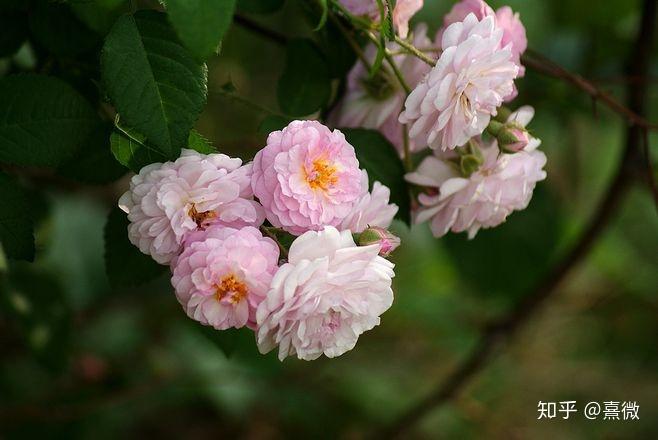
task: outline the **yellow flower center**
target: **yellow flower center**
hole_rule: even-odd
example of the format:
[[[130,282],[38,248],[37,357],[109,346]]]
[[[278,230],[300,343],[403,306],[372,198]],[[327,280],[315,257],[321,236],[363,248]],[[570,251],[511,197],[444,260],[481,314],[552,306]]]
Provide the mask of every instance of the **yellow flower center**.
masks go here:
[[[230,274],[223,277],[215,286],[215,299],[219,302],[227,297],[232,304],[236,304],[242,301],[248,295],[248,289],[245,283],[233,274]]]
[[[309,185],[313,189],[319,189],[326,191],[331,186],[337,184],[338,177],[335,175],[336,171],[336,167],[331,164],[326,160],[322,159],[318,159],[313,162],[313,168],[311,172],[306,174],[306,179]]]
[[[193,203],[188,211],[188,215],[193,219],[199,228],[202,228],[204,223],[208,220],[216,218],[217,214],[213,211],[198,212],[195,205]]]

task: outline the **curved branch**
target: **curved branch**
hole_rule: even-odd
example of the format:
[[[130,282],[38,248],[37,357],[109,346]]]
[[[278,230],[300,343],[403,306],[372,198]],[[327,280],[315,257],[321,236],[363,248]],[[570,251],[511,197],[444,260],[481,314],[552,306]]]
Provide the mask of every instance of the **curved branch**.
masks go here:
[[[634,175],[633,169],[641,156],[642,136],[649,127],[639,121],[646,121],[642,116],[646,113],[646,104],[648,80],[639,85],[633,84],[628,87],[628,108],[614,104],[612,108],[628,117],[632,124],[627,130],[625,151],[615,176],[598,208],[576,244],[561,262],[510,312],[487,327],[471,352],[436,389],[382,431],[375,438],[390,438],[397,437],[409,430],[423,417],[458,394],[475,376],[485,368],[501,346],[515,335],[518,329],[532,317],[549,298],[557,292],[557,288],[576,265],[586,257],[612,218]],[[655,33],[656,0],[644,0],[640,30],[629,60],[628,74],[635,77],[647,78],[652,43]],[[560,68],[558,77],[572,83],[590,94],[589,82],[578,77],[564,75],[565,70]],[[610,98],[604,98],[597,92],[596,97],[610,104]]]
[[[632,109],[622,104],[613,97],[599,88],[592,82],[577,74],[571,72],[539,53],[530,49],[528,49],[522,59],[523,64],[539,73],[559,79],[571,84],[588,94],[595,100],[601,102],[615,112],[627,119],[630,124],[653,130],[658,130],[658,124],[652,123]],[[641,87],[646,86],[646,80],[642,86],[637,80],[633,86]],[[633,76],[637,78],[645,78],[641,76]]]

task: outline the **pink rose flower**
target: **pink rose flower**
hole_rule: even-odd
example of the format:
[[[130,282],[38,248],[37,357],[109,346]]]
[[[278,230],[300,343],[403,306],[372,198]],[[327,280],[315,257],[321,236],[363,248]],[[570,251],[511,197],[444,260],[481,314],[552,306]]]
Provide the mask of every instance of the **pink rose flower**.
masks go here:
[[[519,77],[525,76],[525,68],[521,63],[521,55],[527,50],[527,42],[526,31],[520,19],[519,13],[514,13],[509,6],[503,6],[496,11],[496,16],[497,26],[503,29],[504,33],[501,43],[503,47],[510,45],[514,61],[519,67]]]
[[[443,35],[442,46],[443,51],[436,65],[425,78],[411,93],[405,103],[405,109],[398,120],[402,123],[410,124],[409,136],[418,143],[427,145],[433,149],[450,150],[462,145],[474,136],[480,135],[489,123],[491,116],[496,114],[505,97],[512,93],[518,67],[514,64],[509,47],[501,49],[500,44],[503,32],[495,26],[493,17],[487,17],[479,22],[474,14],[469,14],[463,22],[454,23],[448,27]]]
[[[406,38],[409,30],[409,22],[414,15],[423,7],[424,0],[397,0],[396,4],[393,10],[392,19],[394,27],[401,38]]]
[[[339,230],[349,230],[355,233],[361,232],[370,226],[377,226],[383,228],[388,228],[392,222],[398,210],[398,206],[394,204],[389,204],[390,194],[390,189],[376,180],[374,183],[372,192],[368,191],[369,182],[367,172],[363,169],[362,182],[362,195],[354,206],[352,210],[342,221],[339,226]]]
[[[409,182],[428,188],[431,192],[419,195],[420,209],[414,214],[414,223],[420,223],[431,220],[431,228],[435,237],[441,237],[449,231],[458,232],[467,231],[469,238],[473,238],[479,229],[495,227],[505,221],[508,215],[517,210],[523,210],[528,206],[537,182],[545,179],[546,174],[543,168],[546,163],[546,155],[537,149],[541,141],[532,137],[525,149],[513,154],[501,154],[495,140],[488,145],[480,145],[484,163],[469,176],[463,176],[449,161],[449,156],[444,160],[435,156],[429,156],[421,163],[415,172],[407,174],[406,178]],[[511,115],[510,119],[526,125],[531,108],[526,107]]]
[[[352,14],[356,16],[366,16],[373,20],[378,20],[380,17],[380,13],[378,5],[376,0],[340,0],[340,3]]]
[[[503,143],[501,138],[497,141],[502,151],[512,153],[518,152],[526,148],[528,144],[530,139],[530,135],[525,129],[513,127],[506,131],[506,143]]]
[[[277,245],[272,239],[264,237],[257,228],[251,227],[236,229],[218,226],[213,226],[205,231],[193,235],[193,239],[187,242],[183,252],[172,264],[172,284],[175,289],[176,296],[189,317],[219,330],[246,326],[255,330],[256,309],[265,297],[272,279],[278,267],[279,250]]]
[[[242,166],[242,161],[222,154],[204,155],[192,150],[184,149],[180,158],[173,162],[149,164],[130,180],[130,189],[119,199],[119,206],[127,213],[130,222],[128,233],[130,241],[144,253],[149,255],[160,264],[168,264],[172,258],[179,254],[183,243],[189,233],[217,224],[234,227],[240,227],[248,225],[260,226],[265,217],[262,207],[252,199],[250,164]]]
[[[379,324],[381,315],[392,305],[393,295],[391,287],[394,265],[377,254],[380,249],[379,244],[357,247],[349,230],[341,232],[330,226],[319,232],[310,231],[297,238],[290,248],[288,263],[281,266],[274,278],[266,298],[259,306],[257,312],[257,343],[262,354],[268,352],[278,345],[280,361],[293,354],[304,360],[313,360],[324,354],[332,359],[352,349],[363,332],[370,330]]]
[[[511,43],[510,48],[515,62],[519,67],[519,77],[523,77],[525,73],[525,68],[521,64],[520,58],[527,48],[527,41],[525,28],[520,20],[518,12],[515,14],[509,6],[504,6],[500,8],[495,12],[484,0],[462,0],[454,5],[450,12],[444,17],[443,26],[438,33],[439,41],[447,27],[454,23],[463,21],[471,12],[479,20],[492,15],[496,20],[496,26],[504,30],[503,37],[501,41],[501,46],[504,47]]]
[[[393,24],[396,31],[401,38],[407,38],[409,27],[409,22],[414,15],[423,7],[424,0],[397,0],[392,15]],[[366,16],[375,21],[379,21],[381,15],[376,0],[340,0],[341,4],[352,14],[358,16]]]
[[[403,127],[398,120],[399,115],[402,110],[406,97],[406,93],[399,84],[398,80],[385,63],[380,71],[374,78],[370,78],[369,72],[361,61],[357,62],[348,75],[346,92],[339,106],[330,115],[331,124],[338,127],[361,127],[379,130],[403,155]],[[403,52],[393,57],[409,87],[414,88],[430,70],[430,66],[414,56]],[[414,29],[413,36],[413,44],[417,47],[432,47],[432,42],[427,36],[427,25],[421,24]],[[369,63],[374,63],[378,49],[373,44],[369,44],[364,51]],[[401,47],[392,42],[387,44],[388,49],[394,52],[400,52]],[[410,150],[413,152],[426,147],[410,142]]]
[[[317,121],[295,121],[281,131],[274,132],[269,135],[266,146],[256,154],[253,167],[252,186],[254,194],[260,201],[265,209],[268,220],[275,226],[282,228],[295,235],[299,235],[309,230],[320,230],[326,225],[336,226],[350,213],[362,194],[361,173],[354,149],[346,140],[343,134],[337,130],[332,131]]]
[[[447,27],[454,23],[461,22],[470,14],[474,14],[476,18],[480,21],[486,17],[495,15],[494,11],[484,0],[461,0],[453,5],[452,9],[443,17],[443,26],[439,31],[440,34],[439,39],[441,38],[443,33]]]

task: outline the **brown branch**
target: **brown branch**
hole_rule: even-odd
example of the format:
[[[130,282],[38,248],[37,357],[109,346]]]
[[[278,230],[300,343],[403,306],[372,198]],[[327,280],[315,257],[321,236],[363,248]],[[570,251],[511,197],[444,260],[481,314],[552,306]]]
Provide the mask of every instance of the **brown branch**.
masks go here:
[[[559,79],[571,84],[591,96],[594,100],[599,101],[615,112],[626,118],[631,125],[636,125],[647,129],[658,130],[658,125],[649,121],[630,108],[622,104],[613,97],[599,88],[592,82],[577,74],[571,72],[544,56],[530,49],[528,49],[522,59],[523,64],[539,73]],[[635,75],[634,78],[645,78],[641,83],[646,84],[646,76],[639,76]],[[633,87],[640,87],[639,80],[633,83]]]
[[[645,171],[646,169],[646,176],[645,178],[651,194],[653,198],[655,207],[658,211],[658,184],[656,181],[656,176],[654,170],[650,149],[649,132],[645,129],[642,134],[642,150],[646,164]]]
[[[471,352],[435,390],[393,422],[374,438],[395,438],[411,429],[420,419],[458,394],[480,372],[485,368],[501,346],[515,335],[519,328],[531,318],[549,298],[557,292],[557,288],[571,271],[586,257],[612,218],[633,176],[633,171],[639,156],[641,159],[642,135],[649,128],[641,115],[646,114],[648,81],[644,81],[641,85],[633,84],[628,87],[628,109],[610,98],[602,98],[596,89],[591,89],[589,82],[579,77],[564,73],[564,69],[558,68],[556,76],[576,85],[627,117],[632,124],[627,130],[625,151],[615,176],[598,208],[576,244],[558,265],[509,313],[487,327]],[[655,32],[656,0],[644,0],[640,30],[629,60],[628,72],[631,77],[647,77],[651,47]]]

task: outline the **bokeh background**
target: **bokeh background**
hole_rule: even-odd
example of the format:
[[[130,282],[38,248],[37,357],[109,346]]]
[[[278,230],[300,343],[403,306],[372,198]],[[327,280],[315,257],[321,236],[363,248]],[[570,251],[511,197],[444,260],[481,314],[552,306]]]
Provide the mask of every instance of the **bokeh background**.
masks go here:
[[[481,231],[473,242],[458,235],[435,241],[426,226],[394,225],[404,244],[394,255],[396,300],[378,328],[363,335],[354,350],[337,359],[306,362],[290,359],[280,363],[275,354],[259,355],[249,330],[220,333],[206,330],[187,319],[173,295],[166,276],[135,289],[111,290],[104,269],[103,230],[106,217],[119,194],[127,188],[127,179],[101,189],[68,191],[48,188],[48,212],[43,213],[37,236],[37,261],[32,265],[12,263],[15,288],[6,299],[12,307],[31,308],[28,299],[39,302],[41,312],[28,327],[14,320],[6,303],[0,316],[0,438],[126,438],[149,436],[159,438],[360,438],[393,419],[436,386],[472,346],[483,323],[507,311],[574,242],[606,187],[623,150],[624,122],[603,108],[593,113],[591,101],[579,91],[529,70],[518,83],[521,93],[515,104],[532,104],[538,112],[531,127],[548,157],[548,180],[539,184],[530,207],[494,231]],[[632,188],[610,225],[589,256],[561,284],[558,295],[515,337],[507,349],[459,397],[425,418],[411,434],[419,438],[580,438],[658,439],[658,217],[645,187]],[[638,0],[514,0],[490,2],[494,8],[505,3],[522,14],[531,47],[624,99],[623,69],[637,29],[640,7]],[[250,159],[266,138],[258,129],[268,112],[225,96],[221,88],[230,80],[238,94],[276,112],[276,81],[284,68],[284,49],[234,23],[223,44],[222,53],[209,64],[209,102],[196,128],[224,152]],[[568,420],[537,421],[537,401],[577,400],[580,412],[588,401],[638,401],[640,421],[589,421],[579,412]],[[298,2],[289,1],[281,12],[251,17],[264,26],[289,35],[311,34],[310,25],[301,18]],[[436,30],[451,0],[426,0],[424,10],[416,18]],[[648,98],[654,119],[658,117],[658,92]],[[653,51],[652,71],[658,79],[657,50]]]

